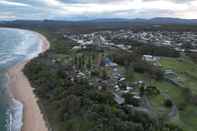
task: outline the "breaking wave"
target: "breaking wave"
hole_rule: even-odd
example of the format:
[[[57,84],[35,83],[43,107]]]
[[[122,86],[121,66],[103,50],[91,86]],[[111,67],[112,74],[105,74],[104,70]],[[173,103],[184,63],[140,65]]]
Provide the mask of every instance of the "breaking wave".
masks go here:
[[[21,129],[23,125],[23,104],[15,99],[13,98],[12,100],[12,104],[10,108],[7,111],[7,117],[8,115],[7,124],[7,130],[10,131],[21,131]]]
[[[13,65],[17,63],[23,61],[21,60],[31,59],[37,56],[41,51],[41,44],[37,44],[40,43],[42,41],[37,33],[30,31],[16,29],[2,28],[4,29],[0,29],[0,37],[1,35],[0,44],[0,66],[3,67],[6,65],[9,66],[9,65]],[[4,32],[9,32],[9,36],[7,33]],[[38,46],[35,46],[36,45]]]

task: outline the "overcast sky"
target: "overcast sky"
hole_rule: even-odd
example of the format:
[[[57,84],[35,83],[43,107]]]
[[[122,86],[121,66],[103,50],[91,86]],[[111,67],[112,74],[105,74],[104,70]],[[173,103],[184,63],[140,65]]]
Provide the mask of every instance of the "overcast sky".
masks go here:
[[[0,20],[28,19],[53,19],[58,20],[56,19],[71,20],[90,19],[105,18],[141,18],[164,17],[173,17],[193,19],[197,19],[197,0],[0,0]]]

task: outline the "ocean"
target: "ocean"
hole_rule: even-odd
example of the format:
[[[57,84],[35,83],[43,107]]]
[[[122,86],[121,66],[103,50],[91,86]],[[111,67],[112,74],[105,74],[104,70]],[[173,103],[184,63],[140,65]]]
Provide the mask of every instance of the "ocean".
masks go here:
[[[38,43],[42,42],[42,41],[37,33],[25,30],[6,28],[0,28],[0,131],[21,131],[21,128],[23,124],[23,107],[22,103],[12,98],[8,90],[8,79],[7,70],[12,67],[19,63],[37,56],[41,51],[41,44]]]

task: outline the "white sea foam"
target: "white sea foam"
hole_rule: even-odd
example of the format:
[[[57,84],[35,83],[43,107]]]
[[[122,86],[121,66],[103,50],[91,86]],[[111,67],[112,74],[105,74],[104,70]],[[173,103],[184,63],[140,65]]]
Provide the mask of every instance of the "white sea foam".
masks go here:
[[[1,60],[0,58],[0,64],[3,65],[1,64],[6,64],[13,61],[17,59],[16,57],[6,57],[8,58]]]
[[[25,59],[29,59],[28,60],[38,56],[40,52],[41,53],[42,52],[42,48],[40,43],[43,41],[41,40],[39,35],[37,33],[30,31],[28,31],[20,30],[19,33],[23,36],[24,36],[22,41],[20,43],[15,50],[15,54],[17,55],[21,55],[25,56]],[[28,34],[26,33],[28,32]]]
[[[39,43],[43,42],[38,33],[37,33],[30,31],[18,29],[0,29],[6,32],[11,30],[11,31],[15,32],[16,35],[17,33],[17,39],[10,37],[7,39],[11,42],[4,41],[1,43],[0,50],[0,64],[1,66],[5,65],[14,64],[17,60],[29,60],[33,58],[38,56],[42,51],[42,44]]]
[[[23,125],[23,104],[18,101],[17,100],[13,98],[12,101],[13,103],[10,108],[7,112],[7,114],[9,117],[7,121],[7,125],[8,131],[21,131],[21,129]]]

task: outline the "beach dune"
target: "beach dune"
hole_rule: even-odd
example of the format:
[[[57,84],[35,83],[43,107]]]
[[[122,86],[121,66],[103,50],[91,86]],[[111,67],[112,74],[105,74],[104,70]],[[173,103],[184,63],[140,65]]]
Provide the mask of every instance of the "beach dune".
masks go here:
[[[45,120],[44,122],[43,114],[42,114],[37,102],[37,98],[33,92],[33,88],[32,88],[30,83],[22,71],[24,67],[28,61],[25,61],[25,62],[18,64],[12,68],[8,70],[9,80],[9,85],[11,92],[12,96],[17,100],[23,103],[24,109],[23,124],[22,131],[48,131],[48,129]],[[47,40],[41,34],[40,37],[42,40],[42,52],[44,52],[49,48],[49,44]]]

